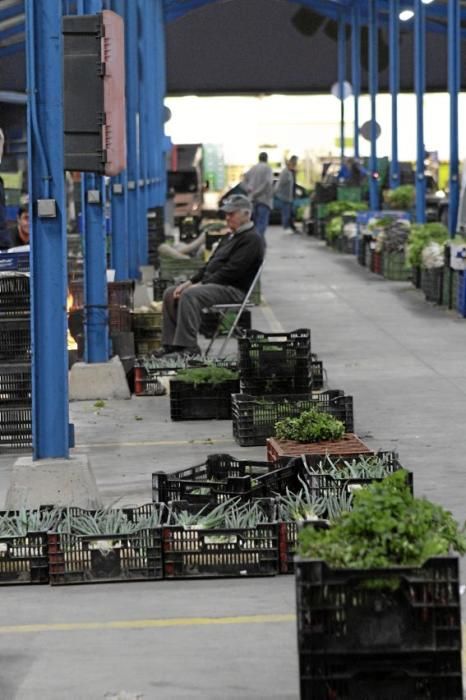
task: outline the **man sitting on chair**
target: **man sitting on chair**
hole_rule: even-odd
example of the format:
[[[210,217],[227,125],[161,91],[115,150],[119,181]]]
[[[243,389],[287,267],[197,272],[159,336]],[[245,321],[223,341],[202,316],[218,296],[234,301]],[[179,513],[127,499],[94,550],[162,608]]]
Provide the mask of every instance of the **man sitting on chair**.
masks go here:
[[[201,323],[202,310],[217,304],[241,304],[251,285],[264,257],[264,242],[251,220],[252,204],[246,196],[238,194],[227,199],[222,208],[226,215],[226,220],[230,233],[225,235],[206,265],[189,280],[166,290],[163,299],[163,322],[162,339],[163,349],[156,354],[161,356],[173,353],[188,355],[201,354],[197,342],[197,336]]]

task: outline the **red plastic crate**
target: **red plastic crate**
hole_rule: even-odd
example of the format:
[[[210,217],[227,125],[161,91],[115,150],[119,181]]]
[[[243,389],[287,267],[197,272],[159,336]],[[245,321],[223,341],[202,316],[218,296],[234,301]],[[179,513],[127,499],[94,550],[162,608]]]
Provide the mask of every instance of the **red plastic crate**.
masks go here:
[[[351,457],[356,454],[374,454],[374,452],[353,433],[346,433],[339,441],[325,441],[310,443],[303,443],[287,440],[279,440],[275,438],[268,438],[266,448],[267,461],[273,462],[283,457],[295,457],[304,454],[326,454],[330,456],[340,456]]]

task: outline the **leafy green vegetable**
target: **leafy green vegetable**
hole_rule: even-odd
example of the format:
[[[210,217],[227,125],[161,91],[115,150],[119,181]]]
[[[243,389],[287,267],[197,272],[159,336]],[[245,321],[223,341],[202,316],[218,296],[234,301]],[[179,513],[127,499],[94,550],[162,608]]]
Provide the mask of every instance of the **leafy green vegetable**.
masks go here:
[[[327,203],[326,210],[327,218],[331,218],[336,216],[340,216],[344,213],[358,212],[359,211],[367,210],[368,206],[365,202],[337,201]]]
[[[208,366],[210,367],[203,367],[187,369],[184,369],[177,372],[176,378],[184,382],[192,384],[196,386],[203,383],[218,384],[224,382],[238,379],[238,373],[222,367]]]
[[[444,243],[448,240],[449,235],[448,230],[443,224],[436,222],[431,222],[424,224],[412,224],[408,238],[407,253],[407,259],[409,266],[418,267],[422,265],[422,252],[431,242]]]
[[[299,552],[302,557],[325,560],[330,566],[367,569],[372,568],[388,568],[392,566],[420,566],[430,557],[448,554],[451,549],[463,555],[466,551],[466,540],[465,525],[461,530],[449,511],[425,499],[413,497],[406,482],[406,471],[400,470],[385,479],[355,493],[352,510],[341,515],[329,530],[304,529],[299,535]]]
[[[335,216],[326,222],[325,227],[325,235],[328,241],[332,241],[337,238],[342,232],[343,222],[343,218],[340,216]]]
[[[392,209],[406,210],[412,208],[415,203],[416,191],[414,185],[403,185],[396,188],[384,191],[384,199],[387,205]]]
[[[276,423],[275,426],[275,436],[280,439],[289,440],[306,443],[328,440],[338,440],[345,434],[345,427],[343,422],[335,418],[329,414],[321,411],[317,408],[313,408],[302,413],[297,417],[290,417]]]

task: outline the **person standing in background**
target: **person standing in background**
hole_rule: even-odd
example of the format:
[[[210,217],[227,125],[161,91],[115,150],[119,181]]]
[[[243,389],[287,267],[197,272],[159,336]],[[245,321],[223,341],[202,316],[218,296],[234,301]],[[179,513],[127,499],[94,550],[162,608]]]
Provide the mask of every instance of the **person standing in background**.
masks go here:
[[[272,170],[268,164],[268,154],[262,151],[259,155],[258,163],[245,173],[242,184],[253,204],[253,213],[252,217],[257,231],[264,237],[269,221],[271,211],[273,207],[273,174]]]
[[[298,159],[294,154],[287,162],[285,167],[281,172],[275,187],[275,194],[280,201],[281,214],[282,220],[282,226],[285,231],[289,229],[295,233],[297,232],[294,223],[293,201],[295,194],[296,171]]]

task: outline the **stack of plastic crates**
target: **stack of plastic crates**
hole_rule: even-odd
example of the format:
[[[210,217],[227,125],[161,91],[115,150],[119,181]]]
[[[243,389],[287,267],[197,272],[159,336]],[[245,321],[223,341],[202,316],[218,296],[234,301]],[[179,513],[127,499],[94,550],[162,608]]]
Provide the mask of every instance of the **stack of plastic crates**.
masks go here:
[[[301,694],[301,700],[412,700],[416,699],[462,700],[461,645],[461,625],[458,560],[453,557],[436,557],[428,560],[420,567],[395,567],[388,569],[332,569],[322,561],[296,559],[298,638]]]
[[[131,280],[125,281],[109,282],[107,286],[108,308],[108,321],[110,334],[131,331],[131,309],[133,308],[134,288],[134,282]],[[72,297],[72,309],[84,309],[84,291],[82,279],[78,281],[73,281],[69,283],[69,291]]]
[[[407,281],[412,279],[412,269],[406,265],[406,259],[404,251],[391,251],[383,250],[382,267],[382,274],[385,279],[396,281]]]
[[[132,327],[134,336],[136,355],[138,356],[149,355],[154,351],[161,347],[162,317],[162,312],[149,311],[147,312],[134,312],[132,315]]]
[[[309,329],[298,329],[288,333],[265,333],[255,330],[248,331],[245,337],[238,339],[240,380],[241,392],[232,396],[233,435],[240,445],[264,445],[266,438],[272,435],[276,421],[308,409],[313,402],[311,391],[322,388],[323,378],[323,364],[311,356],[311,335]],[[347,406],[338,405],[352,425],[352,403],[349,417],[346,413]],[[324,401],[319,404],[324,406]]]
[[[444,267],[438,267],[436,268],[422,270],[421,288],[424,293],[426,301],[432,302],[436,304],[441,304],[443,295],[443,283]]]
[[[32,443],[31,386],[31,344],[30,321],[30,299],[29,276],[11,273],[3,273],[0,277],[0,452],[30,448]]]

